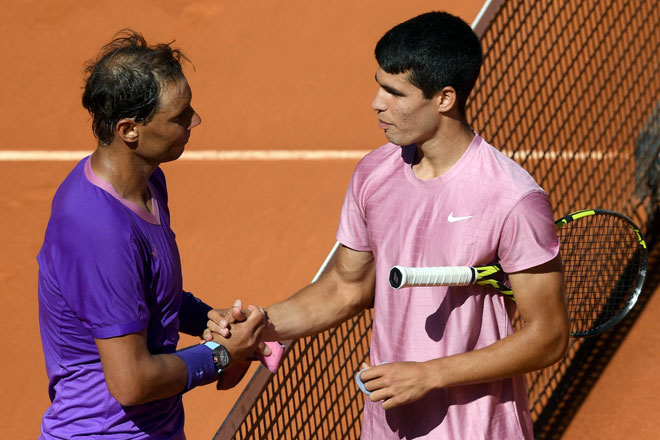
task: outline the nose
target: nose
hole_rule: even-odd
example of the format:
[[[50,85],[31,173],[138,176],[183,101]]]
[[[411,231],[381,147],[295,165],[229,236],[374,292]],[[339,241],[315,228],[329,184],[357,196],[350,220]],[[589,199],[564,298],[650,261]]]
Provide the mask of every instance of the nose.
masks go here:
[[[383,95],[385,92],[380,86],[371,104],[371,108],[376,111],[383,111],[386,109],[383,97]]]
[[[199,114],[197,112],[193,110],[193,112],[194,112],[189,125],[188,130],[192,130],[195,127],[201,124],[201,118]]]

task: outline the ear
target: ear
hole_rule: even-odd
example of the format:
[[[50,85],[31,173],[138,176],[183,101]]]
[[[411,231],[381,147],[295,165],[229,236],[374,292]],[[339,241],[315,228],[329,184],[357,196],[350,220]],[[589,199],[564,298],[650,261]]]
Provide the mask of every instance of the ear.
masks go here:
[[[447,113],[457,108],[457,97],[456,92],[454,88],[450,86],[447,86],[438,92],[437,92],[434,98],[437,104],[438,110],[441,113]]]
[[[128,118],[124,118],[117,122],[115,129],[115,135],[126,143],[134,143],[138,140],[139,136],[139,125],[132,119]]]

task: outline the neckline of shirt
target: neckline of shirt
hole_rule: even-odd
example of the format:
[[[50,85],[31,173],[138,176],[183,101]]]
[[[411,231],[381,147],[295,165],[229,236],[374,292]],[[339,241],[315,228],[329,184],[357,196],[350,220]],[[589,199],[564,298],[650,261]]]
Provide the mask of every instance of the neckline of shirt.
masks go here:
[[[151,196],[151,203],[153,214],[144,208],[122,197],[111,184],[95,173],[92,168],[91,164],[90,155],[85,159],[84,170],[85,176],[91,184],[101,189],[109,194],[142,219],[151,224],[160,225],[159,204],[154,196],[155,192],[153,187],[150,182],[147,183]]]
[[[408,181],[414,185],[424,188],[433,188],[444,184],[451,179],[461,171],[465,163],[469,162],[473,150],[482,142],[482,138],[476,132],[470,144],[466,150],[456,163],[446,172],[439,176],[429,179],[424,180],[417,177],[414,172],[410,163],[403,162],[404,169],[404,173]]]

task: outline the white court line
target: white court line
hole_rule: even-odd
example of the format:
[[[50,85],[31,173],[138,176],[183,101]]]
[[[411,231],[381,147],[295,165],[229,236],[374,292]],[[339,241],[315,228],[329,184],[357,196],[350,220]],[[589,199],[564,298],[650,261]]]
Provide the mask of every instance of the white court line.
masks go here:
[[[246,160],[259,161],[308,160],[359,160],[371,150],[199,150],[197,151],[185,151],[180,160],[234,161]],[[91,151],[76,150],[62,151],[30,150],[5,150],[0,152],[0,161],[10,162],[15,161],[77,161],[90,154]],[[524,150],[514,152],[503,150],[504,154],[517,160],[528,158],[553,160],[558,158],[578,160],[590,160],[613,159],[619,157],[619,153],[608,153],[596,152],[588,153],[565,151],[559,153],[553,152],[543,152]]]

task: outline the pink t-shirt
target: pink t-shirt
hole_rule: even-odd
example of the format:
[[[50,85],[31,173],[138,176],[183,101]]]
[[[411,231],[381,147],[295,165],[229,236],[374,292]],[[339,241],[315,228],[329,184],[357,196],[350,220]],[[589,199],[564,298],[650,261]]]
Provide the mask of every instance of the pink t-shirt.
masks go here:
[[[441,176],[430,180],[419,180],[411,169],[416,147],[387,144],[369,154],[357,165],[344,201],[337,237],[342,244],[355,250],[373,252],[377,266],[374,317],[370,356],[371,365],[399,361],[424,361],[483,348],[513,333],[510,318],[514,305],[488,287],[429,287],[394,290],[388,284],[389,269],[394,265],[421,266],[484,265],[498,261],[507,273],[524,270],[552,260],[559,252],[559,243],[548,197],[523,168],[476,135],[467,151],[451,169]],[[366,398],[362,434],[363,439],[433,438],[438,439],[533,439],[532,425],[529,413],[526,387],[522,376],[483,384],[452,387],[433,391],[419,401],[386,411]]]

